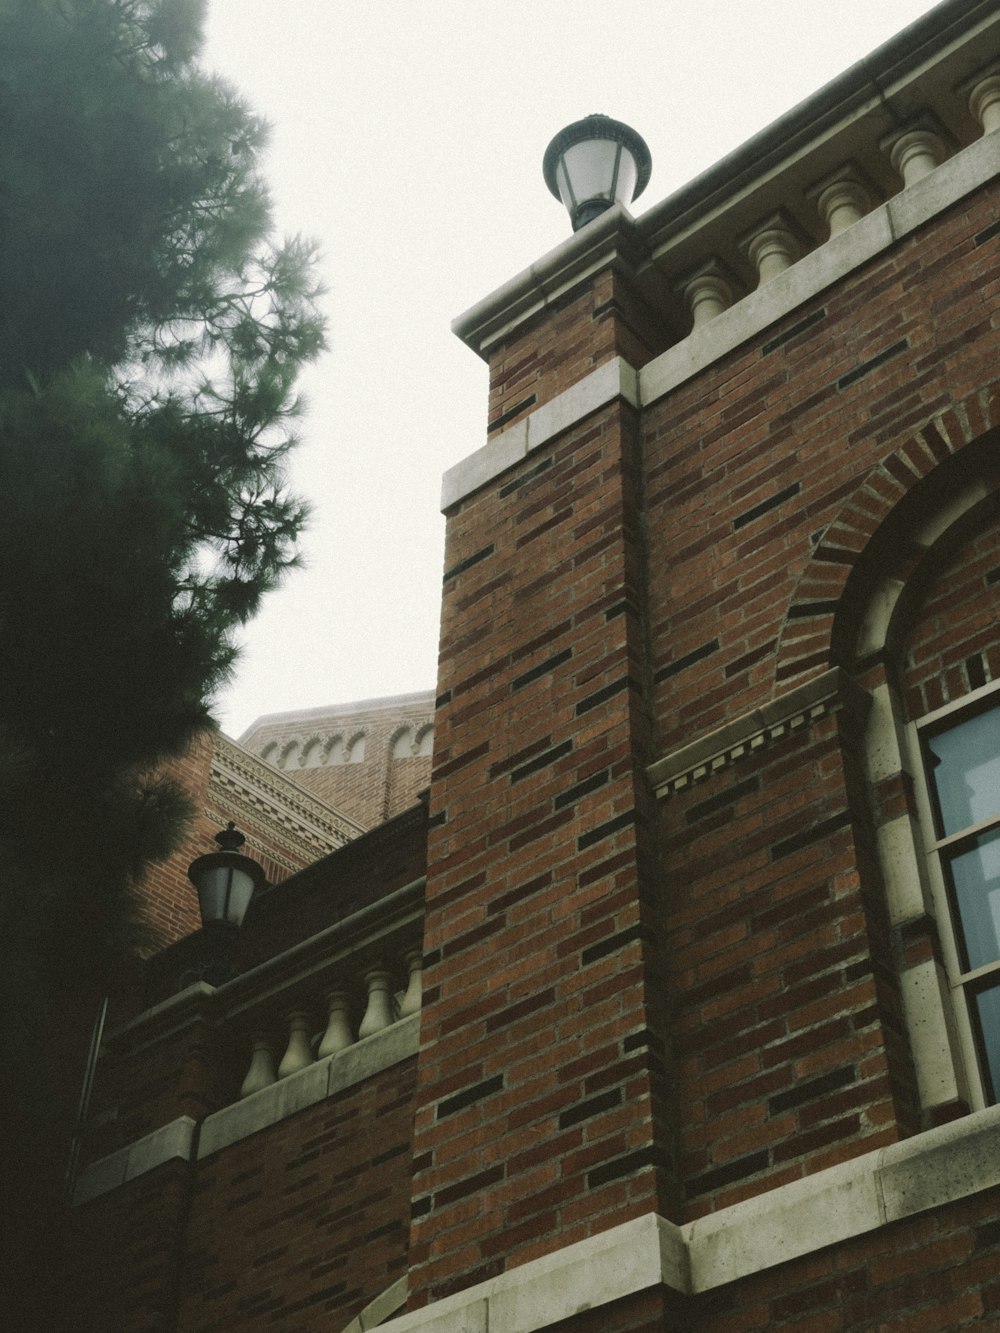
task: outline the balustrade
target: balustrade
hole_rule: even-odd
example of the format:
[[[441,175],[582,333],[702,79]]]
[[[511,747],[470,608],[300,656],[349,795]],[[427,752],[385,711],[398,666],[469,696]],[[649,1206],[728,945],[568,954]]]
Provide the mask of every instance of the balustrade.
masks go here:
[[[790,198],[787,207],[760,219],[756,225],[720,248],[722,253],[711,256],[671,282],[687,307],[693,331],[715,318],[739,301],[741,280],[733,277],[733,270],[744,268],[735,257],[740,253],[756,270],[757,287],[763,287],[794,264],[817,243],[817,228]],[[907,124],[881,139],[876,147],[884,153],[906,189],[925,178],[945,160],[955,143],[950,133],[928,109]],[[856,223],[880,201],[879,192],[866,171],[851,160],[815,184],[806,193],[830,239]],[[969,109],[985,136],[1000,130],[1000,62],[991,63],[955,90],[968,100]]]
[[[315,997],[315,1003],[296,992],[294,1009],[285,1008],[283,1021],[273,1025],[288,1034],[276,1042],[273,1031],[257,1030],[251,1040],[251,1056],[248,1070],[239,1091],[239,1098],[245,1098],[271,1085],[384,1030],[400,1019],[420,1011],[421,1002],[422,952],[414,948],[405,954],[401,969],[380,964],[364,970],[356,990],[347,985],[325,990]],[[364,1008],[356,1029],[352,1024],[352,1011],[361,1011],[361,1004],[355,1005],[353,997],[358,991],[363,994]],[[405,989],[394,990],[396,983],[405,979]],[[284,1052],[276,1064],[278,1051]]]
[[[1000,62],[975,79],[969,88],[969,105],[972,113],[982,126],[985,135],[1000,129]]]

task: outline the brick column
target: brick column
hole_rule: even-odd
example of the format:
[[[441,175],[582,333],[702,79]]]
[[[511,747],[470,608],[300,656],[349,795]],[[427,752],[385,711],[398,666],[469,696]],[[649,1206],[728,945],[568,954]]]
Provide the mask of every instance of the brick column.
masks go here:
[[[596,411],[458,504],[449,514],[427,892],[425,1000],[415,1134],[415,1173],[411,1250],[411,1304],[416,1307],[650,1210],[668,1211],[669,1171],[664,1107],[662,1023],[650,1009],[659,912],[652,809],[643,770],[650,757],[645,703],[644,566],[637,497],[639,482],[637,413],[617,400]],[[605,274],[578,303],[580,309],[621,310],[628,305]],[[552,394],[568,386],[556,377],[545,385]],[[552,338],[551,323],[542,322],[536,338]],[[573,322],[563,309],[560,326],[572,336]]]

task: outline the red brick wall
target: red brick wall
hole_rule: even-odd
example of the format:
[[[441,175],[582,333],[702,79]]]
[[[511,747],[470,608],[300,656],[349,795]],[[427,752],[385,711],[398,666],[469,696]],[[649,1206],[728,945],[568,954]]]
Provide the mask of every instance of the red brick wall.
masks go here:
[[[997,271],[996,240],[977,246],[975,238],[998,217],[998,188],[992,185],[874,261],[650,408],[644,417],[651,558],[650,619],[655,712],[661,750],[669,750],[787,688],[775,657],[797,585],[822,535],[872,468],[945,407],[996,380],[998,339],[989,302],[967,295],[970,286],[989,292]],[[815,670],[830,662],[829,638],[799,660],[796,671]],[[905,342],[903,348],[850,383],[841,382],[871,360]],[[800,605],[791,628],[802,634],[818,612]],[[833,550],[826,565],[842,574],[849,551]]]
[[[688,1219],[911,1134],[918,1125],[898,1001],[883,976],[890,940],[879,894],[863,892],[870,855],[863,830],[852,827],[852,783],[844,768],[843,749],[853,727],[835,716],[774,743],[761,759],[734,765],[716,778],[670,797],[664,810],[668,980],[675,1016],[680,1140]]]
[[[142,890],[149,919],[161,935],[163,944],[167,944],[198,929],[201,925],[196,891],[187,876],[187,869],[194,858],[213,848],[212,835],[219,829],[209,829],[203,813],[206,806],[214,745],[214,732],[204,732],[193,741],[186,754],[165,767],[165,774],[178,782],[190,799],[196,813],[188,827],[179,848],[171,858],[151,867],[144,880]]]
[[[677,798],[650,819],[640,770],[652,759],[754,709],[837,660],[828,609],[794,600],[821,560],[842,573],[893,505],[891,486],[847,552],[824,548],[824,533],[882,461],[945,408],[995,379],[997,343],[989,303],[977,301],[996,269],[995,244],[979,244],[999,211],[991,186],[635,417],[621,404],[602,409],[449,512],[427,903],[428,995],[417,1109],[413,1304],[460,1288],[656,1205],[680,1220],[912,1133],[920,1126],[864,779],[860,720],[842,712]],[[571,296],[493,355],[491,413],[527,411],[625,347],[636,326],[621,278],[605,276]],[[656,997],[670,995],[677,1049],[667,1075],[675,1103],[657,1094],[666,1038]]]
[[[234,1329],[338,1330],[405,1272],[411,1165],[411,1104],[416,1062],[412,1058],[211,1157],[199,1166],[187,1236],[180,1329],[188,1333],[220,1333]]]
[[[411,1106],[416,1060],[409,1059],[224,1150],[193,1167],[170,1163],[80,1208],[71,1266],[78,1275],[79,1329],[96,1332],[176,1329],[181,1333],[227,1333],[234,1329],[338,1330],[405,1272],[411,1167]]]
[[[641,708],[642,640],[636,612],[643,575],[635,519],[635,416],[617,404],[597,414],[546,454],[547,470],[532,476],[537,460],[465,501],[449,522],[427,889],[425,1000],[415,1145],[417,1160],[411,1263],[415,1302],[438,1296],[664,1204],[661,1156],[653,1127],[663,1113],[657,1037],[648,1033],[658,1006],[647,990],[654,904],[647,893],[651,808],[641,769],[649,757]]]
[[[991,514],[985,515],[986,530],[966,539],[944,568],[939,568],[908,635],[908,650],[903,665],[903,682],[908,715],[915,719],[1000,676],[1000,533]]]
[[[681,335],[665,329],[643,302],[609,271],[546,306],[545,311],[490,353],[489,433],[510,425],[580,380],[615,356],[623,356],[633,367],[641,367]]]
[[[160,1333],[175,1326],[180,1261],[183,1255],[186,1207],[189,1185],[187,1165],[171,1161],[77,1210],[65,1262],[73,1287],[67,1286],[67,1301],[73,1313],[73,1327],[83,1333]]]
[[[394,758],[389,751],[389,737],[393,728],[386,728],[386,735],[380,735],[377,728],[366,729],[366,753],[363,762],[311,769],[288,770],[288,775],[332,808],[368,829],[412,806],[420,793],[430,785],[431,759],[428,755]]]

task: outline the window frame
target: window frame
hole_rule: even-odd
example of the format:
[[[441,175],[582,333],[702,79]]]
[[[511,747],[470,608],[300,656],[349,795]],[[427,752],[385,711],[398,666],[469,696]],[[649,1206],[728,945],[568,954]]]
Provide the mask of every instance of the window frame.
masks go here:
[[[996,814],[942,837],[937,833],[941,820],[936,782],[929,766],[928,740],[1000,704],[1000,681],[992,681],[909,722],[906,731],[913,762],[909,767],[916,779],[914,785],[923,852],[941,947],[941,956],[954,1014],[966,1084],[973,1110],[1000,1103],[1000,1087],[994,1088],[978,1019],[974,1014],[976,994],[990,988],[989,982],[1000,983],[1000,958],[975,968],[965,968],[963,928],[947,867],[951,852],[967,843],[971,845],[985,833],[1000,830],[1000,808]]]

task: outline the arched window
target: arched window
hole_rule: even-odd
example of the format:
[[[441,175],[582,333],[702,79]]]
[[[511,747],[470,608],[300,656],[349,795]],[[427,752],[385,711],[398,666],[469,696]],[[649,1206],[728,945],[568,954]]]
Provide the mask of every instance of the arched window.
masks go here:
[[[854,658],[856,672],[869,688],[873,702],[866,733],[866,760],[879,855],[899,969],[899,984],[922,1107],[932,1120],[1000,1101],[1000,525],[997,500],[984,480],[962,484],[961,469],[942,467],[874,542],[869,561],[859,561],[859,582],[868,584]]]
[[[416,741],[416,754],[422,757],[427,756],[431,756],[433,752],[434,731],[433,724],[427,724],[418,731]]]
[[[410,758],[414,752],[413,745],[413,737],[411,728],[407,726],[400,729],[393,738],[391,752],[394,759]]]
[[[351,740],[347,748],[346,758],[346,762],[354,764],[363,762],[365,757],[365,733],[357,733]]]
[[[303,748],[300,767],[305,768],[313,768],[321,766],[323,762],[322,744],[319,738],[314,737]]]

